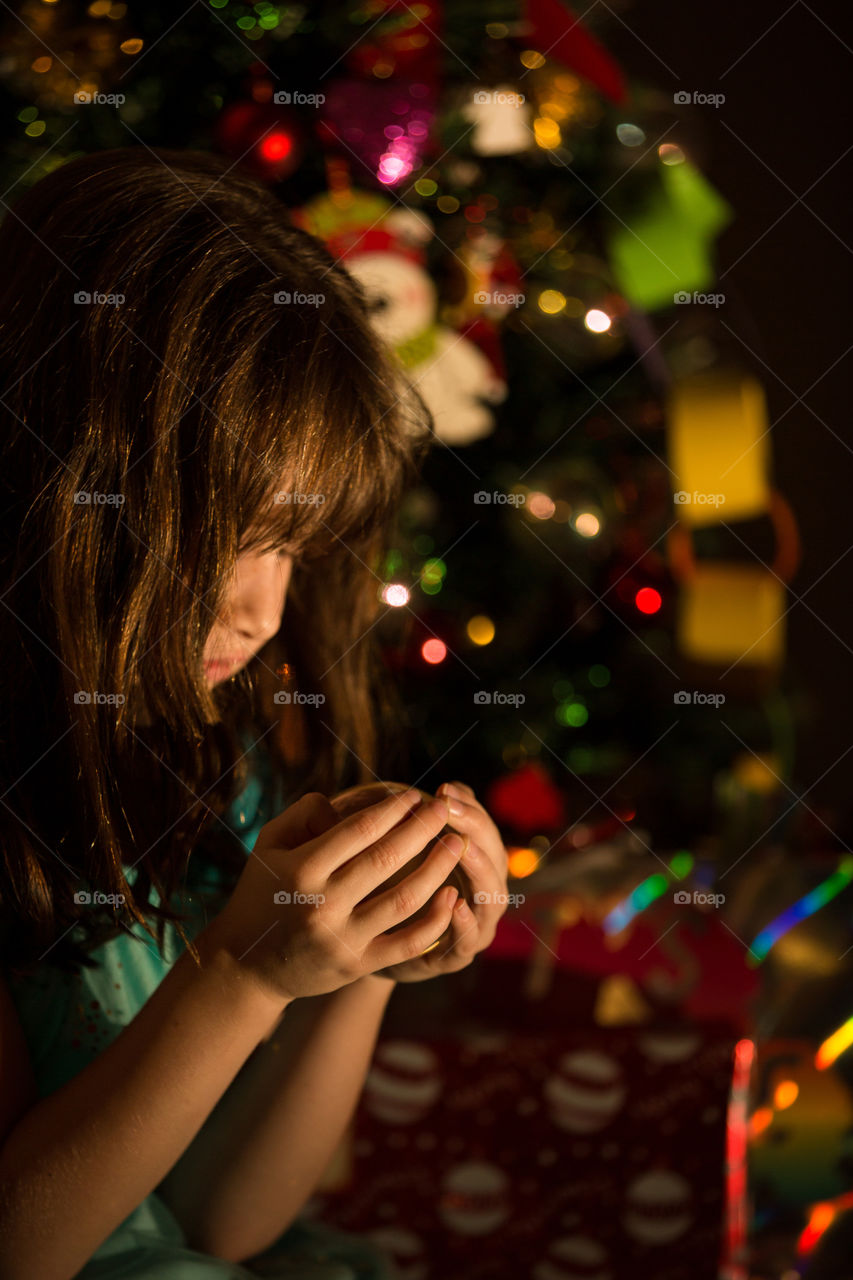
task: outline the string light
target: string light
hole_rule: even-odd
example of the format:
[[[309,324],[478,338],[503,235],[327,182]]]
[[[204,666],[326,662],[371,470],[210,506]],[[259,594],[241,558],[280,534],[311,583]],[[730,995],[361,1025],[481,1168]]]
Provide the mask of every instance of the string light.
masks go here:
[[[743,1039],[736,1044],[733,1056],[732,1082],[726,1121],[726,1226],[727,1250],[730,1258],[739,1259],[743,1257],[746,1247],[748,1227],[747,1177],[748,1169],[748,1116],[751,1072],[756,1052],[754,1041]]]
[[[403,607],[408,603],[410,596],[408,588],[402,583],[393,582],[385,585],[382,590],[381,595],[382,600],[391,607]]]
[[[621,931],[639,914],[664,894],[673,878],[680,880],[688,875],[693,865],[693,856],[686,851],[680,851],[671,859],[666,873],[656,872],[644,880],[604,918],[603,925],[604,932],[611,935]]]
[[[664,894],[669,883],[668,877],[662,873],[655,873],[643,881],[619,904],[608,913],[603,922],[603,930],[610,935],[620,932],[639,914]]]
[[[588,538],[593,538],[597,536],[600,531],[601,526],[599,518],[593,512],[585,511],[580,513],[573,519],[572,524],[577,533],[583,537]]]
[[[443,641],[436,638],[431,638],[423,643],[421,647],[421,652],[422,656],[426,662],[432,665],[436,665],[445,659],[447,652],[447,648]]]
[[[495,637],[495,625],[487,615],[475,615],[467,622],[466,631],[469,639],[478,646],[488,645]]]
[[[619,141],[624,145],[628,147],[635,147],[641,145],[645,140],[646,136],[643,130],[639,127],[630,123],[622,123],[616,126],[616,134]]]
[[[774,1106],[777,1111],[785,1110],[794,1103],[799,1094],[799,1086],[794,1080],[785,1080],[778,1084],[774,1092]]]
[[[752,967],[760,964],[778,940],[798,923],[812,915],[841,893],[853,880],[853,855],[844,857],[833,873],[769,924],[759,933],[749,949],[747,961]]]
[[[534,135],[536,142],[541,148],[551,150],[560,146],[562,139],[561,131],[559,125],[556,121],[543,117],[537,117],[533,123]]]
[[[546,494],[541,492],[534,492],[528,495],[526,506],[526,511],[537,519],[544,520],[553,516],[556,509],[554,501]]]
[[[507,849],[508,858],[507,862],[509,875],[516,879],[524,878],[536,871],[541,860],[539,854],[535,849],[527,847],[511,847]]]
[[[608,331],[611,326],[611,317],[603,311],[599,309],[590,309],[586,314],[584,318],[584,323],[588,330],[595,333],[602,333]]]
[[[541,311],[547,315],[555,315],[565,308],[567,299],[564,294],[557,290],[551,289],[546,289],[539,296],[538,301],[538,305]]]
[[[291,152],[293,145],[292,139],[284,132],[277,130],[267,135],[261,142],[258,149],[265,160],[276,162],[285,159]]]
[[[588,710],[580,701],[565,701],[560,703],[555,712],[555,717],[560,724],[575,728],[582,727],[588,720]]]
[[[834,1220],[838,1211],[853,1207],[853,1192],[846,1192],[831,1202],[820,1202],[812,1206],[808,1222],[800,1236],[797,1248],[800,1256],[811,1252],[819,1240]]]
[[[818,1070],[824,1070],[833,1064],[841,1054],[845,1052],[853,1043],[853,1017],[851,1017],[821,1044],[815,1056],[815,1065]]]
[[[430,596],[436,594],[442,589],[443,581],[446,571],[446,563],[437,557],[426,561],[423,566],[420,576],[421,589]]]
[[[658,148],[659,157],[663,163],[670,166],[679,164],[684,162],[686,158],[682,149],[675,144],[665,143]]]
[[[638,610],[643,614],[650,615],[659,611],[662,605],[662,597],[658,591],[649,587],[643,587],[636,592],[635,599],[635,604]]]

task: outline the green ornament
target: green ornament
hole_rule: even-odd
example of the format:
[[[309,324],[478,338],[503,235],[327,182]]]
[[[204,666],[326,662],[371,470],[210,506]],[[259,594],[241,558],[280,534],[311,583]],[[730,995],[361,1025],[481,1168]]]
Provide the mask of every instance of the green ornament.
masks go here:
[[[614,277],[622,294],[638,309],[653,311],[673,304],[678,294],[706,291],[716,279],[710,251],[714,238],[733,216],[731,208],[695,167],[686,161],[662,166],[656,186],[644,207],[629,226],[613,221],[608,239],[609,258]]]

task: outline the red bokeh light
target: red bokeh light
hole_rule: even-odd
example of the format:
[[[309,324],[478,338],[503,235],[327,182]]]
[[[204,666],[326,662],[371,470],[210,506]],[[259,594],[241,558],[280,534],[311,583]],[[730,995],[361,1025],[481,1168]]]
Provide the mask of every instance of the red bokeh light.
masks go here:
[[[635,597],[635,604],[639,611],[645,614],[653,614],[659,611],[662,605],[662,597],[658,591],[649,587],[643,587],[638,590]]]
[[[441,640],[433,638],[425,641],[421,648],[421,654],[425,661],[431,664],[436,664],[442,662],[446,656],[447,652],[446,645]]]

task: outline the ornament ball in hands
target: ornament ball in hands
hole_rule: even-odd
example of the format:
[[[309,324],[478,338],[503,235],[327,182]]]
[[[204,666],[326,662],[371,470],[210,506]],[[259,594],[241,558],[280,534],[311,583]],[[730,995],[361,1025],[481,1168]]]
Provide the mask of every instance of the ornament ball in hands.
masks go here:
[[[436,795],[448,805],[446,831],[456,831],[462,836],[464,845],[460,864],[450,872],[446,881],[458,891],[449,926],[421,955],[378,970],[375,975],[402,982],[413,982],[462,969],[491,944],[500,918],[507,905],[507,855],[496,826],[469,786],[460,782],[442,784]],[[332,805],[341,814],[350,815],[384,795],[404,789],[403,783],[379,783],[351,788],[333,799]],[[384,890],[412,871],[418,860],[414,858],[381,886]],[[425,793],[421,793],[425,803],[433,799]]]

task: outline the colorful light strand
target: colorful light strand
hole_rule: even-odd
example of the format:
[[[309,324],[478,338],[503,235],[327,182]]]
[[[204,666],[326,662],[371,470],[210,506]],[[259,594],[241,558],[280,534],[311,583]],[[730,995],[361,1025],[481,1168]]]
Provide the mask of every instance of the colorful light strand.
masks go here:
[[[818,1241],[834,1220],[839,1210],[853,1208],[853,1192],[847,1192],[832,1201],[815,1203],[811,1208],[808,1222],[800,1236],[797,1247],[799,1255],[807,1254],[813,1250]]]
[[[765,927],[757,936],[750,948],[746,962],[753,967],[761,963],[775,943],[794,926],[815,913],[841,893],[853,880],[853,856],[848,855],[842,859],[837,869],[830,876]]]
[[[728,1270],[724,1273],[732,1280],[746,1280],[747,1272],[743,1264],[746,1256],[748,1224],[747,1176],[749,1095],[751,1073],[756,1054],[755,1042],[742,1038],[734,1048],[731,1092],[728,1106],[726,1132],[726,1245]]]
[[[824,1070],[834,1063],[840,1055],[846,1051],[853,1043],[853,1017],[851,1017],[821,1044],[815,1056],[815,1065],[818,1070]]]
[[[626,927],[632,920],[666,892],[672,878],[681,879],[688,874],[693,864],[693,859],[690,854],[683,851],[674,856],[669,865],[668,874],[658,872],[646,878],[621,902],[608,913],[603,922],[603,928],[606,934],[616,934]]]

